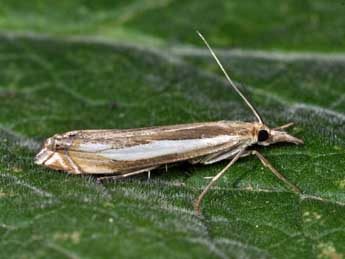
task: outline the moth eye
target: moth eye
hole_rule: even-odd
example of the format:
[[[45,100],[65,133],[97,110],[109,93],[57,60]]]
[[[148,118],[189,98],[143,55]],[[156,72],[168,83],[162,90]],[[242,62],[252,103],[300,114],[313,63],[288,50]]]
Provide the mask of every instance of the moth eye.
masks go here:
[[[265,141],[269,138],[269,134],[268,134],[267,130],[259,130],[258,137],[258,141],[260,142]]]

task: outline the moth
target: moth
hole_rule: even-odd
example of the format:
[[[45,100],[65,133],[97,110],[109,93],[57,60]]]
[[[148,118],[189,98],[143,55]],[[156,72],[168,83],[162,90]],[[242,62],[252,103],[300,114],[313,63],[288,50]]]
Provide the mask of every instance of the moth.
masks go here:
[[[265,167],[269,168],[271,172],[288,185],[294,192],[299,193],[300,189],[291,183],[270,164],[268,160],[255,149],[250,148],[254,145],[266,146],[280,142],[286,142],[296,144],[303,144],[302,140],[288,134],[284,130],[294,124],[290,123],[272,129],[265,124],[257,111],[231,79],[211,47],[201,33],[197,32],[207,47],[232,88],[236,91],[251,110],[256,118],[257,122],[227,121],[222,121],[198,123],[193,123],[178,125],[119,130],[114,129],[98,130],[78,130],[56,135],[47,139],[41,150],[36,156],[35,163],[52,169],[65,171],[72,174],[80,174],[103,175],[99,179],[117,179],[132,176],[146,172],[150,173],[154,169],[174,163],[183,161],[187,161],[193,164],[212,164],[224,160],[230,160],[228,164],[215,176],[211,180],[199,196],[194,205],[195,212],[200,215],[200,205],[205,195],[211,187],[238,159],[250,155],[256,155]]]

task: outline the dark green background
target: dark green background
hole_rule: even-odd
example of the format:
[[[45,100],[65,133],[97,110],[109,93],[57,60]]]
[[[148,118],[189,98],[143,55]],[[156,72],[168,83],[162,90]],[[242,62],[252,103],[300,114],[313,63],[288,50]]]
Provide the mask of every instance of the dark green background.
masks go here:
[[[3,0],[0,4],[0,256],[6,258],[320,258],[341,258],[345,253],[345,129],[345,33],[345,1],[301,0],[277,1],[211,1],[135,0],[127,1],[17,1]],[[33,158],[43,140],[56,133],[75,129],[98,128],[124,128],[226,119],[252,121],[253,116],[237,95],[230,89],[196,33],[196,29],[200,30],[216,50],[228,71],[256,106],[271,127],[293,121],[298,125],[289,132],[305,140],[305,146],[279,145],[260,149],[274,166],[305,192],[302,196],[293,194],[253,157],[244,158],[234,166],[209,193],[202,206],[203,217],[196,217],[193,212],[193,202],[207,182],[203,177],[215,175],[226,163],[207,166],[193,166],[186,164],[155,172],[150,181],[144,176],[104,185],[98,184],[92,178],[71,176],[42,168],[33,164]]]

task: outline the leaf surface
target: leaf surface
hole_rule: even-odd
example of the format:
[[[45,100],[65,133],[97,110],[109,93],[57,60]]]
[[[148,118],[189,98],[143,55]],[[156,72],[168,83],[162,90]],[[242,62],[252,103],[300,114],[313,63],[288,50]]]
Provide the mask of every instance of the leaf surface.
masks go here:
[[[0,5],[0,142],[0,249],[6,258],[238,258],[339,258],[344,255],[345,169],[345,103],[343,77],[345,66],[341,33],[336,35],[329,27],[344,25],[344,19],[337,15],[345,7],[333,5],[325,6],[322,1],[287,1],[286,5],[261,6],[262,10],[234,1],[224,7],[205,1],[190,1],[184,6],[178,1],[99,1],[89,4],[79,1],[57,1],[50,5],[42,1],[32,1],[29,7],[24,1],[3,1]],[[203,177],[216,175],[227,163],[205,166],[179,165],[155,171],[149,181],[145,175],[114,183],[98,184],[90,177],[76,177],[35,166],[33,158],[44,139],[56,133],[79,129],[126,128],[219,120],[234,120],[253,121],[253,116],[237,95],[230,89],[210,56],[194,32],[195,27],[204,32],[212,46],[230,48],[216,51],[226,68],[262,114],[267,124],[273,127],[292,121],[297,125],[288,132],[306,141],[304,146],[278,145],[260,149],[270,162],[291,181],[303,189],[303,195],[295,195],[252,156],[237,162],[208,194],[202,206],[203,217],[195,217],[192,204],[207,182]],[[311,21],[321,25],[309,38],[302,30],[313,30]],[[339,54],[320,52],[296,52],[301,50],[339,52]],[[293,13],[290,23],[280,16]],[[233,46],[260,50],[232,50]],[[208,9],[209,22],[203,18]],[[261,15],[263,9],[268,12],[266,18]],[[331,17],[327,25],[322,17]],[[244,19],[244,13],[254,14]],[[274,53],[266,50],[278,47]],[[323,35],[329,36],[326,44]],[[287,49],[295,52],[281,52]]]

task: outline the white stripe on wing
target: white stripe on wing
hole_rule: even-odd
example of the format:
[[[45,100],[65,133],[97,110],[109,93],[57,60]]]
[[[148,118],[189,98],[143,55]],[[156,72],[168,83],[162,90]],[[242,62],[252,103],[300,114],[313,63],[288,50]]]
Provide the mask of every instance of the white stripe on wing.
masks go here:
[[[106,158],[114,160],[125,161],[131,161],[143,159],[148,159],[161,156],[175,154],[179,154],[196,150],[217,145],[224,144],[228,142],[234,142],[239,140],[238,136],[221,135],[211,138],[196,139],[176,140],[160,140],[152,141],[151,143],[139,145],[118,149],[105,150],[96,154]]]

